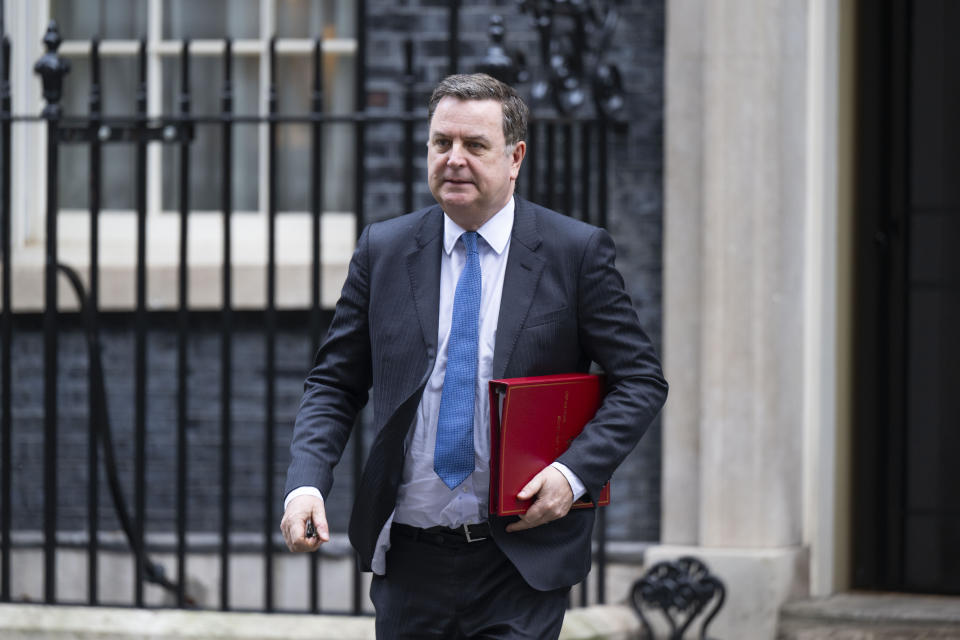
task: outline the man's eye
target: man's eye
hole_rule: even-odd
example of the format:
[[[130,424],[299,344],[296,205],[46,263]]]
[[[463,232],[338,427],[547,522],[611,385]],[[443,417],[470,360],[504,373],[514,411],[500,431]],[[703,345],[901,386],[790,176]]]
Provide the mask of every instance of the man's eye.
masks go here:
[[[449,147],[450,143],[448,140],[435,140],[434,142],[434,146],[438,148],[445,148]]]

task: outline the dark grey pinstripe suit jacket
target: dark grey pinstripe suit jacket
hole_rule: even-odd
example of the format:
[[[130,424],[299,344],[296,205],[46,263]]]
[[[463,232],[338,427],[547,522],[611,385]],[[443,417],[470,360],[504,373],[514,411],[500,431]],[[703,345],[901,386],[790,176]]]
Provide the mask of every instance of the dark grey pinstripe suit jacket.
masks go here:
[[[372,392],[376,434],[355,498],[349,533],[363,569],[369,570],[378,534],[393,508],[403,463],[403,443],[436,357],[443,215],[439,205],[369,226],[360,237],[328,335],[307,378],[293,436],[286,491],[308,484],[329,496],[333,468],[339,460],[358,413]],[[599,412],[560,460],[583,480],[589,494],[595,495],[638,441],[663,404],[668,389],[656,357],[614,265],[615,249],[609,233],[518,198],[502,297],[493,364],[494,378],[586,371],[593,360],[605,371],[610,389]],[[533,588],[545,590],[574,585],[589,571],[593,509],[574,510],[562,519],[523,532],[505,533],[510,518],[491,518],[493,538]]]

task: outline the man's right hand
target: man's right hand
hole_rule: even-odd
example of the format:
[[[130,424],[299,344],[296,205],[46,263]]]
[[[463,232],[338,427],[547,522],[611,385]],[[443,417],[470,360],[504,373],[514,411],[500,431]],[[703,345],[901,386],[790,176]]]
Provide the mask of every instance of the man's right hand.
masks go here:
[[[329,541],[329,532],[323,499],[308,495],[302,495],[294,498],[288,504],[281,521],[281,530],[286,543],[291,552],[309,552],[316,551],[322,543]],[[316,531],[316,535],[312,537],[306,537],[307,525],[311,520]]]

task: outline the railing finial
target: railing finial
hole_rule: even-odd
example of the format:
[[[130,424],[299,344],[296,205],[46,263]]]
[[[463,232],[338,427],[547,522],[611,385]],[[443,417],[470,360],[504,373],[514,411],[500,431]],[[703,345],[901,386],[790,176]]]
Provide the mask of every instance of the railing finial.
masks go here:
[[[47,103],[42,112],[42,116],[49,119],[58,118],[61,112],[60,101],[62,97],[63,78],[70,70],[69,62],[61,58],[57,52],[62,41],[56,21],[51,19],[42,41],[47,50],[35,64],[34,71],[41,76],[43,87],[43,96]]]
[[[511,85],[526,81],[528,77],[524,56],[520,51],[508,53],[503,43],[506,31],[503,18],[498,13],[490,16],[490,25],[489,29],[490,43],[487,53],[477,66],[476,71],[486,73],[495,78]]]

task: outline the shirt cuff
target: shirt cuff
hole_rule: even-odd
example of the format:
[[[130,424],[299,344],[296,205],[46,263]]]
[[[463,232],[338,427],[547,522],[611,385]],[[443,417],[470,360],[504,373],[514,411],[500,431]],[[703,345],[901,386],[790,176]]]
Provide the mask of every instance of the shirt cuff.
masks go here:
[[[284,499],[284,511],[285,511],[290,501],[295,498],[302,495],[308,495],[320,498],[322,501],[323,498],[320,492],[317,488],[309,486],[300,486],[290,491]]]
[[[585,486],[575,473],[570,470],[567,466],[562,463],[556,461],[549,465],[560,471],[567,480],[573,493],[573,500],[575,501],[582,497],[586,492]]]

